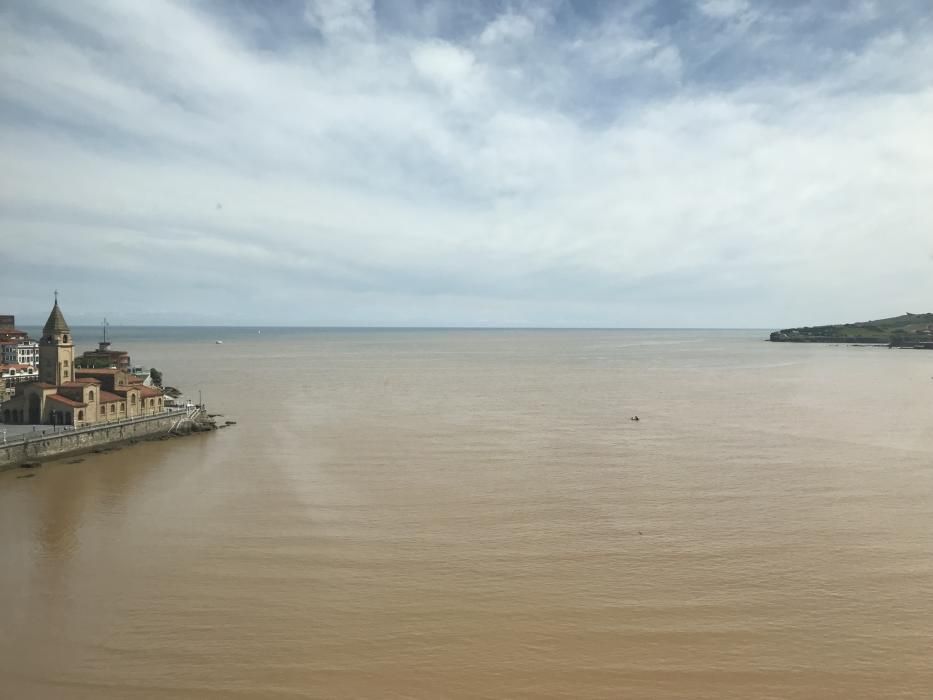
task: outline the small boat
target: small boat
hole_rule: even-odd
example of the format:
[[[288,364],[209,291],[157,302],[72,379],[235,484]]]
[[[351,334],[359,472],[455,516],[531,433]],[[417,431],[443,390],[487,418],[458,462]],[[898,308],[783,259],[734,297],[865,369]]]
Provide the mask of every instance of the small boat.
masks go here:
[[[215,344],[223,344],[223,341],[221,340],[215,340]]]

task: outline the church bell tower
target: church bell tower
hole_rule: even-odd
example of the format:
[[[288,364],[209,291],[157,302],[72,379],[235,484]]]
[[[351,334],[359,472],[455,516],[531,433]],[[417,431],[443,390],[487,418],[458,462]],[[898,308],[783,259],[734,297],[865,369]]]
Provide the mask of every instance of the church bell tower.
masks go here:
[[[39,381],[57,386],[74,380],[74,347],[71,331],[58,305],[58,294],[56,290],[54,306],[43,329],[42,337],[39,343]]]

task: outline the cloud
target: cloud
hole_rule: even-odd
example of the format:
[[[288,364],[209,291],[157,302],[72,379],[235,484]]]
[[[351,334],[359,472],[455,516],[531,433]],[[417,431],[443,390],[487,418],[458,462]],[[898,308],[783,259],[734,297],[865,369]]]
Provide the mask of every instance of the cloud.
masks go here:
[[[922,307],[933,294],[929,253],[933,215],[924,204],[933,190],[933,145],[927,121],[933,107],[933,46],[923,4],[904,3],[896,13],[852,3],[843,8],[862,20],[843,23],[814,5],[784,11],[720,0],[674,17],[663,3],[593,6],[517,4],[505,13],[456,4],[419,4],[416,12],[386,16],[387,6],[354,0],[253,6],[156,0],[141,4],[96,0],[78,5],[40,0],[0,8],[0,240],[4,249],[0,294],[12,312],[43,319],[51,278],[75,311],[132,318],[157,297],[162,318],[189,319],[192,293],[219,323],[502,323],[610,325],[781,325],[849,319]],[[120,295],[105,294],[103,280],[127,281]]]
[[[373,31],[375,25],[372,0],[307,0],[304,16],[309,25],[328,38],[341,37],[365,37]]]
[[[493,44],[510,41],[519,41],[530,38],[535,33],[535,24],[529,17],[511,12],[507,12],[498,16],[483,29],[479,39],[481,44]]]
[[[447,42],[434,40],[417,45],[411,52],[411,59],[417,73],[434,83],[446,87],[454,87],[468,79],[475,67],[475,58],[469,50],[455,46]]]
[[[699,8],[702,13],[711,17],[718,18],[732,18],[750,9],[747,0],[699,0]]]

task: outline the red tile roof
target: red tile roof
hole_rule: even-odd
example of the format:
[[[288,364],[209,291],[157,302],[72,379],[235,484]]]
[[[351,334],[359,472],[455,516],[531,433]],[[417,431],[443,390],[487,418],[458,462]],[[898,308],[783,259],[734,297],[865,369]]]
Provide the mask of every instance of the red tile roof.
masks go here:
[[[64,405],[77,408],[80,407],[82,408],[87,406],[87,404],[75,401],[59,394],[53,394],[47,397],[48,401],[49,400],[55,401]]]
[[[117,401],[124,401],[125,398],[109,392],[105,391],[100,391],[100,403],[111,403]]]
[[[128,396],[128,392],[134,391],[138,393],[140,392],[140,387],[130,386],[119,386],[114,389],[112,393],[114,393],[124,397]]]
[[[112,375],[118,372],[124,371],[125,370],[102,368],[77,368],[75,371],[76,374],[81,374],[92,375],[96,374],[103,375]]]
[[[59,385],[61,387],[75,388],[79,388],[83,389],[88,385],[84,382],[80,381],[73,381],[71,382],[65,382]]]
[[[160,390],[152,387],[141,387],[141,394],[143,398],[157,397],[161,397],[164,393]]]
[[[93,378],[80,378],[75,381],[80,382],[78,383],[95,384],[99,385],[101,384],[100,380]]]

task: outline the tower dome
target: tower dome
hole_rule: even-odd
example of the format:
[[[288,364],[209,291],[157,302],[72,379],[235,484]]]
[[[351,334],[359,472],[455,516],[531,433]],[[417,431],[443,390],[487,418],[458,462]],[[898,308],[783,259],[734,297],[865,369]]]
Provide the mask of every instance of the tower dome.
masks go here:
[[[61,311],[56,298],[53,308],[43,328],[43,335],[50,335],[66,333],[70,333],[70,329]]]
[[[60,309],[56,291],[54,306],[43,329],[43,334],[39,344],[39,381],[52,385],[58,386],[73,379],[74,361],[74,347],[71,336],[71,331]]]

